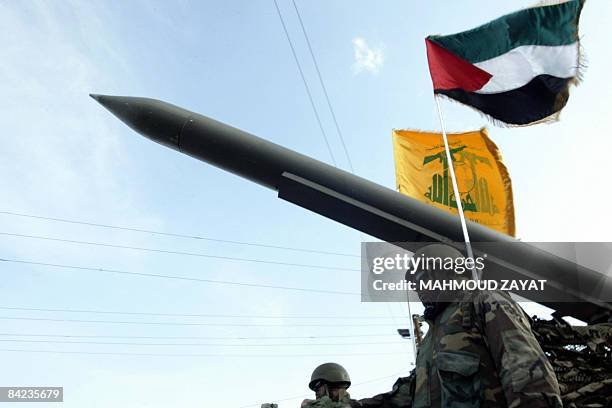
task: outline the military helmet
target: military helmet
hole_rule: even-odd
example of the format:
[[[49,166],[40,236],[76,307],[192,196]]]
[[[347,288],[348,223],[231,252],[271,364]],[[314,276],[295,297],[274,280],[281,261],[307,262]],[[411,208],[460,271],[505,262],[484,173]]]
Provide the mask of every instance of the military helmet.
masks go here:
[[[336,363],[331,362],[319,365],[313,372],[311,376],[311,380],[309,384],[309,388],[314,391],[315,390],[314,386],[315,386],[317,382],[322,381],[329,383],[344,383],[349,387],[351,383],[349,375],[345,368],[340,365]]]

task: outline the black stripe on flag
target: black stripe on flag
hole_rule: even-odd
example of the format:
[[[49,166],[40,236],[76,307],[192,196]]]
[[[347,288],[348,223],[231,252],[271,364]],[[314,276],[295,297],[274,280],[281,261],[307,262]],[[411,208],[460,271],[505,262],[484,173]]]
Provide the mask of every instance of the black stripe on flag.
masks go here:
[[[444,95],[457,101],[477,109],[497,120],[512,125],[524,125],[544,119],[560,111],[565,105],[569,96],[568,87],[572,78],[560,78],[549,75],[541,75],[533,78],[528,84],[513,90],[500,93],[485,94],[465,91],[461,89],[441,90],[435,90],[435,93]]]

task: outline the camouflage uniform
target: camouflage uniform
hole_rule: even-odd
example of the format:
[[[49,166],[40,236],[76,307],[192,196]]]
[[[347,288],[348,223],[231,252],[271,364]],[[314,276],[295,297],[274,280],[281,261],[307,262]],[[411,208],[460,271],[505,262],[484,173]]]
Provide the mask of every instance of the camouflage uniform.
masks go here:
[[[464,294],[460,302],[450,303],[429,323],[429,329],[419,348],[416,364],[416,376],[413,408],[427,407],[562,407],[557,380],[550,364],[531,331],[529,321],[522,310],[507,294],[499,292],[475,292]]]
[[[612,407],[612,323],[603,323],[584,326],[572,326],[561,318],[556,317],[551,320],[545,320],[534,317],[532,321],[532,328],[537,337],[540,344],[549,357],[552,366],[557,376],[564,406],[569,408],[596,407]]]
[[[412,404],[414,392],[414,369],[409,377],[403,377],[398,379],[393,386],[391,391],[386,393],[376,395],[376,396],[359,400],[360,406],[363,408],[408,408],[412,407]]]
[[[305,400],[300,407],[305,408],[359,408],[362,406],[355,400],[351,399],[349,394],[347,393],[341,400],[337,401],[332,400],[329,396],[324,396],[315,400]]]

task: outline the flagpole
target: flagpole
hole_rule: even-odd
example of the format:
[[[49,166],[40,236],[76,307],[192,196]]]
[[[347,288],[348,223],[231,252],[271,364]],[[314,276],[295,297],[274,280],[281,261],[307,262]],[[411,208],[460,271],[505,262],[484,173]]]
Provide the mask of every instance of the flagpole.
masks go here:
[[[457,181],[455,175],[454,168],[444,122],[441,108],[438,96],[434,94],[434,97],[436,104],[444,142],[448,165],[450,172],[454,193],[460,219],[462,229],[468,257],[474,259],[465,218]],[[473,280],[479,280],[477,268],[471,269]]]

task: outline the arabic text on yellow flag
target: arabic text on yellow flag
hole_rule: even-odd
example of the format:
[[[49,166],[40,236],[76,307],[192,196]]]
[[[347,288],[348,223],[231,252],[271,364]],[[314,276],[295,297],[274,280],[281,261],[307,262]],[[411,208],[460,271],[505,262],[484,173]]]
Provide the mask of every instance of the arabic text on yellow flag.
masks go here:
[[[515,236],[515,226],[513,200],[511,182],[507,169],[503,162],[498,148],[488,136],[486,128],[477,131],[447,134],[462,203],[466,218],[511,236]],[[441,134],[407,130],[393,130],[393,140],[397,187],[400,192],[434,206],[456,213],[458,212],[448,168],[448,161]]]

